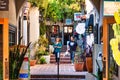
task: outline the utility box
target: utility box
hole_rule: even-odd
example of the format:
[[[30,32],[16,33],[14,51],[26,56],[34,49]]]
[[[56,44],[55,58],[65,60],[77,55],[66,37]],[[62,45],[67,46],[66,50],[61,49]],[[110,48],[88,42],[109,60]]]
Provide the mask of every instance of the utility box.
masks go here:
[[[100,67],[101,72],[103,67],[102,58],[103,51],[102,53],[103,50],[102,49],[102,44],[94,44],[93,57],[93,74],[97,75],[98,69],[97,61]],[[96,78],[95,80],[97,80]]]

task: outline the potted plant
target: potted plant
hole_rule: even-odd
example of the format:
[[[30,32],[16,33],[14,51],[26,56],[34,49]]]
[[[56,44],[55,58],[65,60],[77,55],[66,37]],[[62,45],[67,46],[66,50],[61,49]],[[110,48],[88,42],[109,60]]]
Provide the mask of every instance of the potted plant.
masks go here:
[[[41,36],[40,37],[36,43],[35,42],[35,46],[37,46],[35,54],[36,60],[37,58],[37,63],[40,63],[40,58],[43,57],[45,58],[47,63],[51,62],[50,61],[50,57],[48,49],[48,39],[46,39],[43,35]]]
[[[9,65],[10,63],[9,67],[10,71],[9,69],[9,78],[12,79],[18,79],[19,78],[19,74],[22,64],[24,60],[24,56],[25,56],[28,50],[30,44],[31,44],[30,42],[27,46],[21,45],[20,46],[22,38],[22,36],[19,41],[18,45],[17,45],[10,47],[9,54]]]
[[[37,61],[34,56],[30,55],[30,66],[34,66],[35,65]]]
[[[96,77],[97,80],[102,80],[103,76],[103,73],[101,69],[100,68],[100,64],[99,66],[97,59],[96,62],[98,67],[97,74],[90,73],[95,77]],[[109,80],[111,80],[110,78]],[[113,80],[113,79],[112,78],[112,80]]]
[[[88,72],[92,73],[93,69],[92,63],[93,61],[92,61],[92,47],[88,46],[88,48],[86,49],[86,52],[85,52],[86,53],[85,55],[86,55],[86,60],[85,60],[85,63],[86,63],[86,68]],[[89,49],[87,50],[87,49]]]
[[[75,61],[74,65],[75,71],[83,71],[84,69],[85,63],[85,59],[84,52],[80,51],[77,51],[76,53],[77,55],[75,57]]]
[[[40,64],[46,64],[47,62],[46,63],[46,58],[42,56],[40,59]]]

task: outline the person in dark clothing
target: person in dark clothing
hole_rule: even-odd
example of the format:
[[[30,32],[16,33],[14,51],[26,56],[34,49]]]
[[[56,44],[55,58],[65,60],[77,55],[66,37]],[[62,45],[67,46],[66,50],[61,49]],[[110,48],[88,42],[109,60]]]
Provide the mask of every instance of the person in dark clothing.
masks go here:
[[[70,52],[70,56],[72,64],[74,64],[75,50],[76,52],[77,45],[77,41],[76,43],[73,36],[71,36],[70,39],[69,46]]]

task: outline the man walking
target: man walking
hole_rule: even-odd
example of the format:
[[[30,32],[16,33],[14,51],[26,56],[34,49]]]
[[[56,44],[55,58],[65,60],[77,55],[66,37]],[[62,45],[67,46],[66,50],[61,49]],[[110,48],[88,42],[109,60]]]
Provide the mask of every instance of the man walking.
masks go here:
[[[70,56],[72,64],[73,66],[74,62],[75,53],[77,46],[77,42],[75,42],[75,40],[73,36],[72,37],[71,35],[69,44],[70,52]]]

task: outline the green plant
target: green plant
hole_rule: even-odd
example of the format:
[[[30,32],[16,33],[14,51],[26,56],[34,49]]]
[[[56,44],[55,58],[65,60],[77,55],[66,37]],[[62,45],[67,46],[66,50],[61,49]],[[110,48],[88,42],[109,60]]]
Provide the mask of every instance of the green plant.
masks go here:
[[[14,46],[14,48],[12,49],[10,49],[9,54],[9,65],[10,63],[9,67],[10,71],[9,69],[9,78],[12,79],[18,79],[19,77],[20,68],[21,68],[24,58],[24,57],[26,54],[31,43],[29,43],[26,47],[22,49],[22,52],[20,46],[22,38],[22,36],[19,41],[18,45]]]
[[[0,64],[0,80],[3,80],[3,65],[1,61]]]
[[[97,59],[96,61],[98,68],[98,70],[97,75],[91,73],[93,76],[97,78],[97,80],[102,80],[102,71],[100,69],[100,64],[99,66]]]
[[[49,39],[45,38],[42,34],[36,43],[35,41],[35,46],[37,46],[35,54],[36,59],[39,60],[40,59],[42,55],[49,55],[48,48],[48,40]]]
[[[46,63],[46,59],[43,57],[41,57],[40,60],[40,64],[45,64]]]
[[[82,47],[81,49],[78,45],[76,51],[75,55],[76,53],[75,61],[76,63],[80,62],[84,62],[85,60],[85,54],[83,50],[82,51]]]

